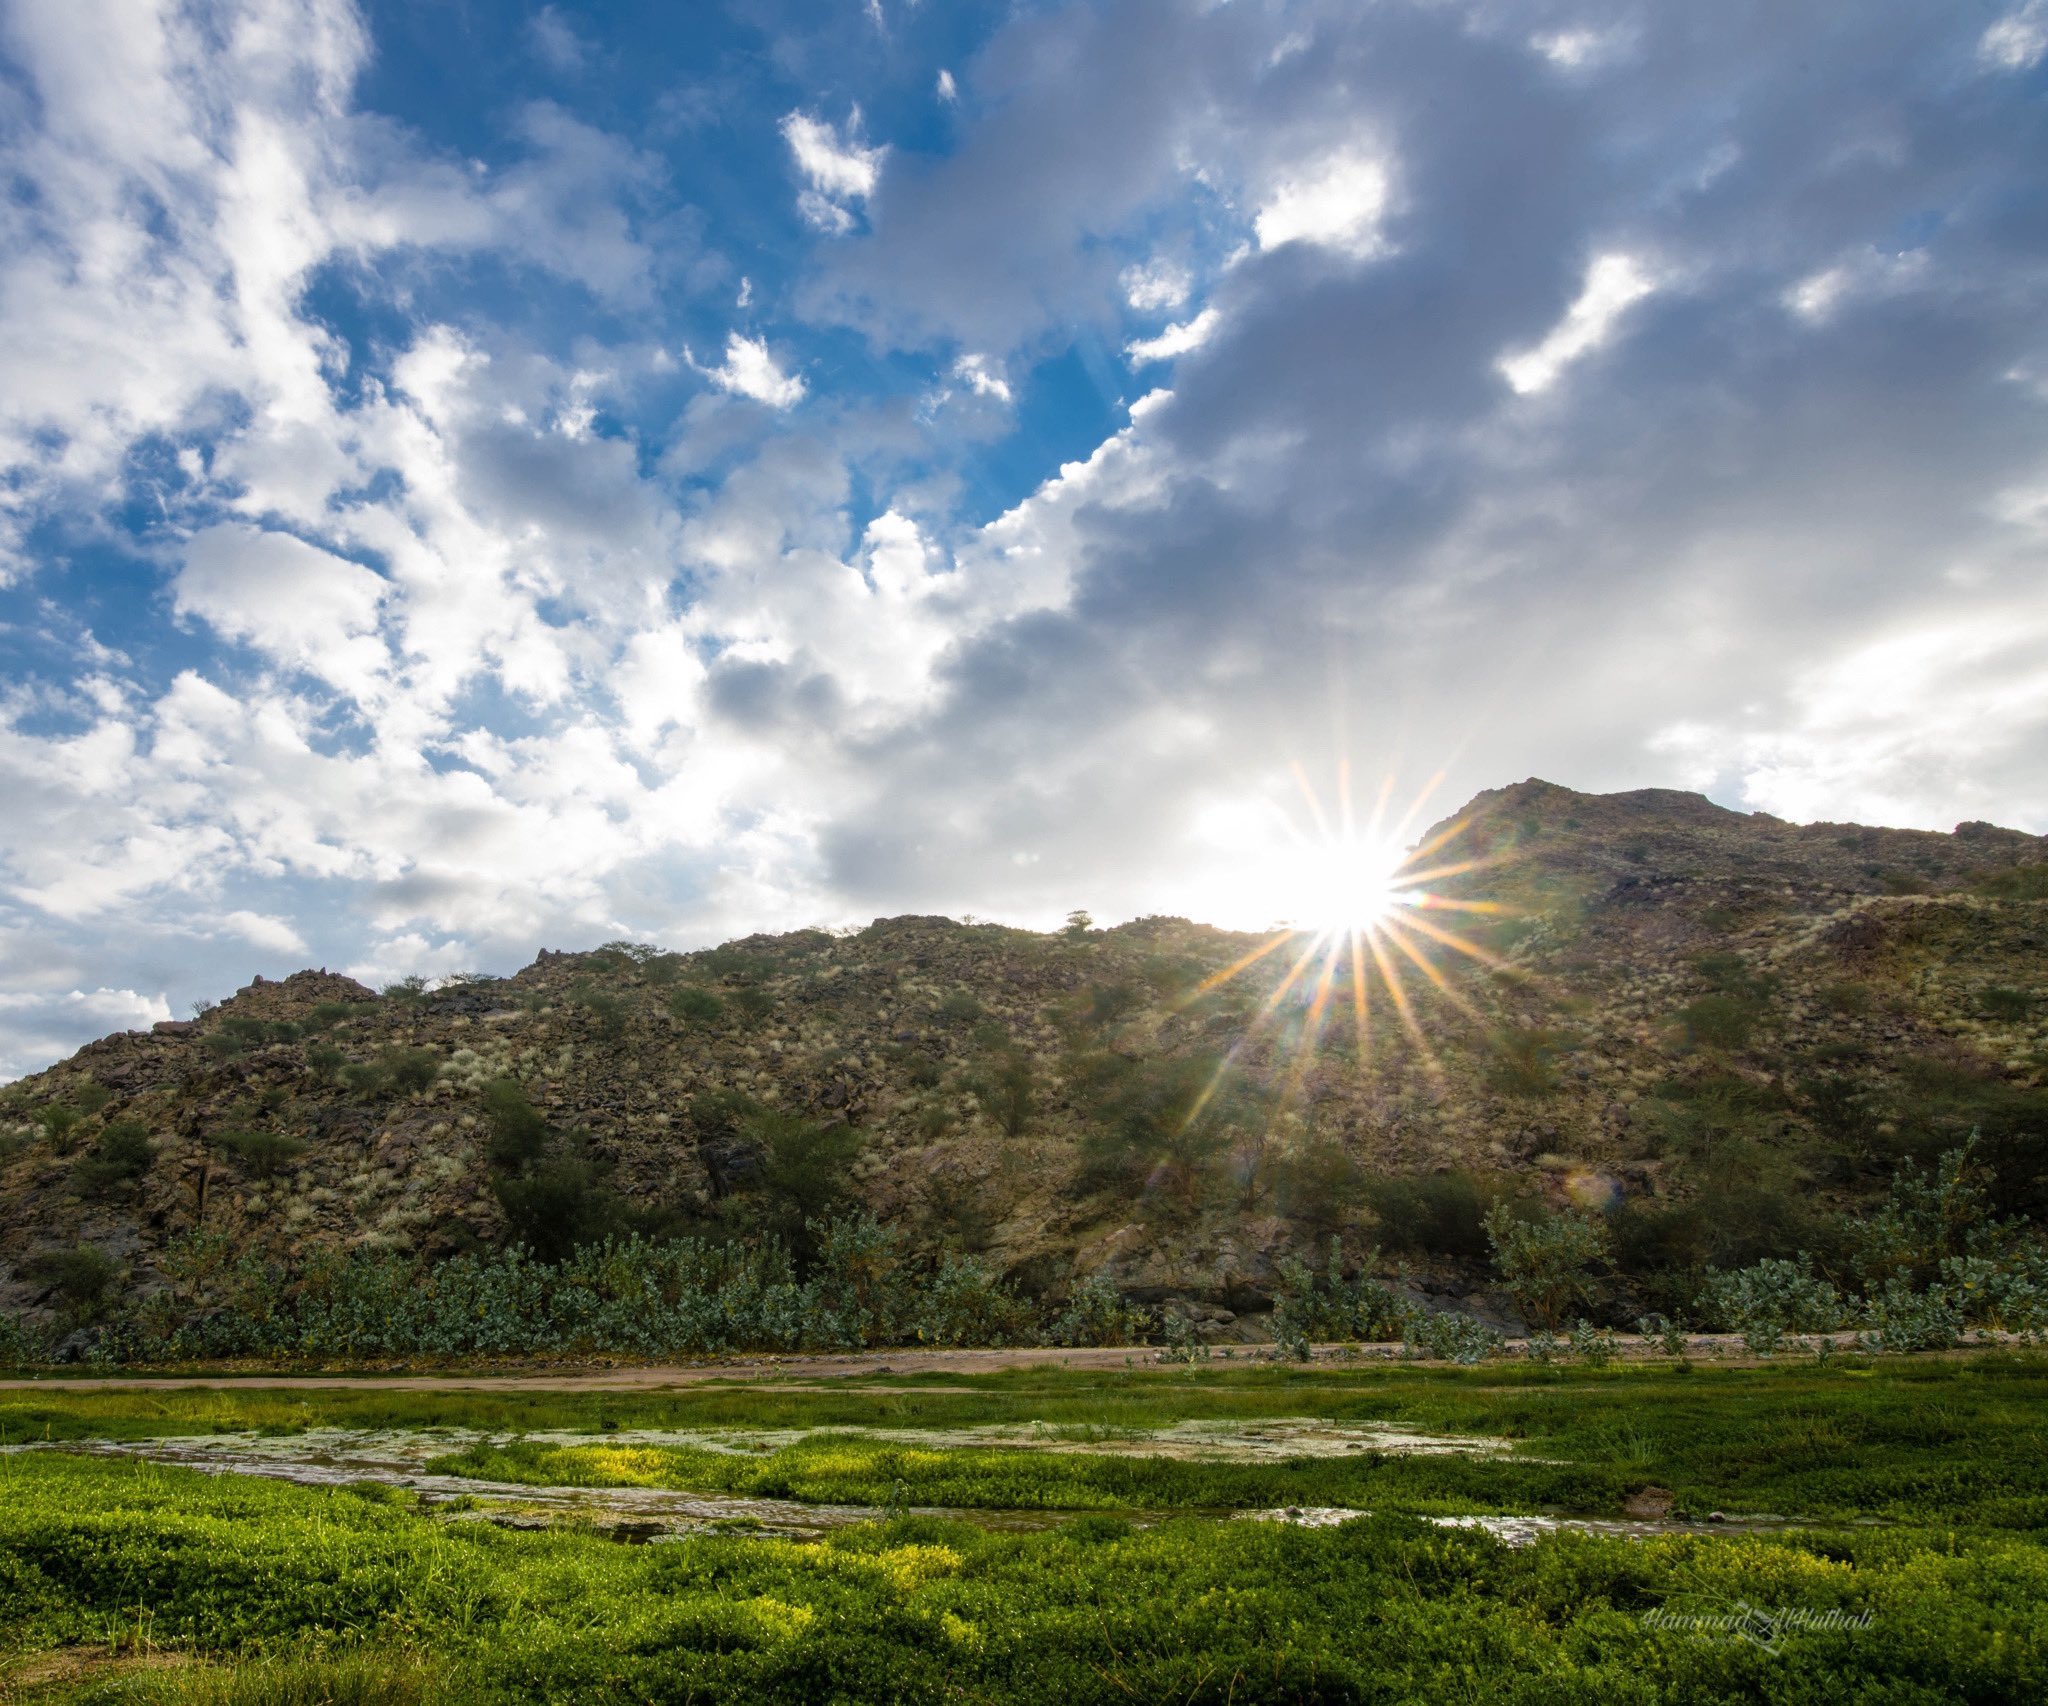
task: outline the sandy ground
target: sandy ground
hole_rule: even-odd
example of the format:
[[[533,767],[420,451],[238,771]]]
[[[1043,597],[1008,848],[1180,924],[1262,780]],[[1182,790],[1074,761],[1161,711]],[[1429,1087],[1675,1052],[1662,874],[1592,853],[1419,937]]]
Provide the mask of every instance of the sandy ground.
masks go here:
[[[745,1357],[672,1365],[607,1364],[509,1367],[501,1371],[415,1372],[402,1368],[335,1374],[311,1374],[242,1367],[163,1375],[48,1375],[0,1380],[0,1391],[174,1390],[229,1386],[311,1390],[370,1390],[397,1386],[424,1391],[660,1390],[714,1383],[787,1385],[875,1377],[942,1374],[969,1376],[1038,1368],[1087,1370],[1161,1366],[1160,1353],[1153,1347],[1056,1348],[1022,1347],[1010,1349],[892,1350],[863,1353]],[[1402,1361],[1404,1346],[1391,1344],[1315,1346],[1315,1361],[1332,1369]],[[1738,1335],[1699,1335],[1688,1338],[1686,1354],[1694,1359],[1729,1364],[1757,1362]],[[1658,1341],[1619,1336],[1619,1360],[1654,1362],[1671,1359]],[[1206,1367],[1215,1369],[1256,1363],[1264,1347],[1238,1345],[1230,1362],[1217,1350]],[[1777,1363],[1810,1359],[1818,1334],[1788,1342]],[[1491,1362],[1520,1360],[1522,1342],[1511,1341]],[[1827,1335],[1841,1352],[1854,1349],[1853,1333]]]

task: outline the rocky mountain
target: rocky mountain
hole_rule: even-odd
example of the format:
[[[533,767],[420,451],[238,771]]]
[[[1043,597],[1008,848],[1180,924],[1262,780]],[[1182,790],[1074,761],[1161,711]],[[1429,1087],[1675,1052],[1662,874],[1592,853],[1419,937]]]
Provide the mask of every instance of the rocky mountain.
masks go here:
[[[1481,1282],[1485,1204],[1516,1195],[1608,1216],[1620,1288],[1642,1298],[1684,1268],[1815,1248],[1901,1164],[1975,1139],[2005,1208],[2048,1210],[2048,840],[1977,823],[1945,834],[1778,821],[1665,790],[1595,796],[1535,781],[1484,794],[1422,838],[1406,879],[1418,886],[1365,943],[1238,935],[1169,917],[1047,934],[926,916],[884,919],[856,932],[755,936],[687,955],[627,944],[541,956],[517,975],[376,992],[324,971],[253,983],[194,1020],[108,1037],[0,1093],[0,1310],[49,1305],[51,1254],[92,1246],[146,1291],[168,1246],[197,1228],[278,1257],[368,1243],[431,1257],[517,1236],[800,1230],[805,1210],[858,1202],[926,1247],[982,1252],[1025,1289],[1056,1293],[1095,1272],[1140,1298],[1185,1297],[1217,1324],[1262,1305],[1281,1259],[1343,1243],[1406,1264],[1417,1287],[1460,1296]]]

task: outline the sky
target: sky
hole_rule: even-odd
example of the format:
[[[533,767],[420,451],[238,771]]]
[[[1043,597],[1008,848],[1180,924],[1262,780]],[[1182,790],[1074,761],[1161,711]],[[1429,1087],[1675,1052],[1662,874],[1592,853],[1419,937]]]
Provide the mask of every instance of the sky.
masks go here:
[[[915,911],[1025,923],[1177,913],[1248,928],[1287,915],[1290,862],[1316,834],[1296,773],[1329,808],[1340,767],[1425,820],[1528,775],[1591,791],[1666,785],[1799,821],[2048,823],[2048,1],[1098,0],[1091,4],[878,0],[519,5],[513,0],[0,0],[0,1078],[306,964],[386,979],[514,969],[537,951],[626,938],[675,945]]]

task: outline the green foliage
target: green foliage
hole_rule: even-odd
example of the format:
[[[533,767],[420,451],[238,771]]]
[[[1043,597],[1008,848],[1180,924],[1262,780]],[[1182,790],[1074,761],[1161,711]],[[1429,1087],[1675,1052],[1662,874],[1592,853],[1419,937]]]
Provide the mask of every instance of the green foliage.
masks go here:
[[[1366,1197],[1365,1173],[1338,1138],[1319,1132],[1263,1162],[1277,1211],[1318,1239],[1335,1236],[1349,1226]]]
[[[611,1040],[623,1036],[628,1014],[628,1006],[624,997],[587,980],[574,985],[569,995],[570,1003],[587,1013],[601,1036]]]
[[[1062,934],[1070,940],[1084,940],[1094,927],[1094,921],[1090,913],[1084,910],[1076,909],[1067,915]]]
[[[1708,1322],[1722,1330],[1741,1331],[1750,1350],[1769,1355],[1778,1349],[1785,1332],[1830,1332],[1847,1324],[1849,1306],[1833,1284],[1814,1273],[1805,1257],[1795,1260],[1768,1260],[1737,1271],[1710,1273],[1698,1294],[1698,1304]]]
[[[757,1109],[742,1117],[737,1133],[755,1154],[756,1166],[733,1184],[728,1210],[730,1221],[744,1231],[776,1241],[795,1252],[800,1269],[808,1268],[818,1256],[817,1228],[852,1204],[851,1167],[865,1141],[862,1133],[846,1125],[827,1125],[774,1110]]]
[[[2029,1019],[2041,1002],[2041,998],[2032,992],[2005,986],[1988,986],[1977,991],[1973,999],[1977,1010],[1986,1017],[2002,1023],[2021,1023]]]
[[[373,1061],[358,1063],[340,1068],[337,1075],[344,1085],[366,1100],[380,1100],[394,1094],[409,1094],[424,1090],[437,1080],[443,1059],[435,1049],[393,1046],[383,1049]]]
[[[510,1241],[544,1262],[564,1261],[584,1246],[600,1242],[623,1227],[628,1217],[625,1203],[610,1185],[610,1168],[591,1152],[581,1133],[555,1140],[516,1171],[493,1170],[492,1187],[504,1217]]]
[[[1035,1075],[1031,1056],[1020,1048],[1004,1047],[983,1061],[968,1079],[968,1087],[981,1111],[1009,1138],[1020,1137],[1030,1121],[1035,1101]]]
[[[1455,1170],[1443,1173],[1369,1179],[1363,1190],[1377,1218],[1379,1239],[1388,1249],[1467,1259],[1483,1256],[1490,1250],[1484,1221],[1491,1197],[1483,1182],[1469,1172]]]
[[[75,1318],[94,1319],[108,1307],[121,1275],[119,1264],[101,1248],[81,1241],[68,1248],[35,1255],[23,1266],[31,1279],[52,1292],[63,1309]]]
[[[89,1080],[74,1089],[70,1098],[73,1105],[86,1117],[95,1117],[102,1113],[113,1098],[113,1092],[106,1086],[94,1080]]]
[[[421,974],[411,974],[383,985],[381,992],[382,999],[408,1004],[414,1003],[423,998],[427,991],[426,979]]]
[[[1256,1094],[1218,1060],[1198,1056],[1134,1061],[1110,1053],[1076,1060],[1070,1074],[1092,1117],[1079,1145],[1084,1185],[1140,1187],[1158,1208],[1176,1214],[1191,1213],[1205,1194],[1214,1165],[1234,1131],[1252,1123]]]
[[[1608,1243],[1605,1226],[1581,1214],[1561,1212],[1519,1218],[1507,1204],[1498,1204],[1485,1216],[1484,1225],[1501,1281],[1525,1313],[1545,1328],[1555,1328],[1567,1311],[1590,1302],[1595,1292],[1590,1267],[1607,1256]]]
[[[688,962],[683,955],[672,952],[655,952],[640,961],[641,974],[652,988],[665,988],[674,985],[688,967]]]
[[[1356,1272],[1348,1275],[1341,1240],[1332,1238],[1323,1269],[1319,1273],[1292,1256],[1280,1261],[1272,1327],[1276,1343],[1301,1349],[1314,1340],[1384,1341],[1404,1336],[1420,1312],[1371,1275],[1378,1251],[1368,1249]]]
[[[668,1008],[672,1015],[679,1020],[689,1024],[706,1025],[716,1023],[724,1014],[725,1004],[718,995],[707,989],[695,986],[686,986],[675,990],[668,999]]]
[[[342,1085],[366,1101],[380,1100],[389,1094],[391,1087],[391,1075],[388,1067],[377,1060],[344,1065],[338,1069],[337,1076]]]
[[[257,1178],[272,1177],[286,1168],[304,1154],[306,1146],[302,1141],[288,1134],[269,1129],[230,1128],[214,1133],[209,1141],[216,1149],[237,1159],[248,1173]]]
[[[1047,1336],[1052,1344],[1064,1346],[1095,1346],[1133,1344],[1142,1340],[1146,1326],[1146,1312],[1130,1304],[1108,1276],[1097,1273],[1076,1283],[1063,1307],[1048,1328]]]
[[[148,1171],[155,1158],[155,1147],[149,1140],[147,1128],[138,1120],[125,1119],[108,1122],[89,1154],[74,1167],[74,1177],[82,1191],[93,1193],[121,1187],[132,1183]]]
[[[361,1015],[370,1010],[368,1002],[325,1001],[317,1004],[307,1013],[303,1022],[304,1029],[310,1032],[325,1032],[342,1022]]]
[[[1723,1051],[1737,1051],[1747,1046],[1768,1010],[1761,996],[1749,993],[1711,993],[1697,998],[1682,1009],[1680,1016],[1688,1041],[1695,1047]]]
[[[743,1021],[751,1025],[764,1021],[776,1008],[776,999],[772,992],[757,984],[745,983],[731,989],[728,998],[731,1006]]]
[[[1500,1336],[1477,1319],[1459,1312],[1446,1310],[1438,1312],[1416,1311],[1408,1318],[1402,1334],[1411,1354],[1428,1356],[1463,1365],[1476,1364],[1494,1353],[1502,1346]]]
[[[941,1000],[936,1009],[936,1017],[950,1024],[969,1024],[981,1019],[984,1011],[981,1002],[967,989],[954,989]]]
[[[2009,1245],[2019,1230],[2017,1224],[2000,1220],[1992,1211],[1990,1188],[1977,1155],[1975,1134],[1961,1146],[1945,1153],[1929,1172],[1905,1163],[1895,1175],[1887,1199],[1875,1212],[1857,1218],[1853,1250],[1858,1274],[1868,1287],[1882,1287],[1897,1278],[1913,1288],[1932,1283],[1944,1261],[1956,1257],[1987,1256]]]
[[[2048,862],[2018,866],[1980,878],[1974,886],[1978,893],[2005,899],[2037,901],[2048,900]]]
[[[1570,1045],[1557,1031],[1539,1027],[1507,1026],[1494,1032],[1486,1075],[1488,1084],[1500,1094],[1522,1098],[1539,1098],[1554,1094],[1559,1087],[1559,1061]]]
[[[479,1094],[489,1134],[487,1157],[492,1167],[515,1170],[539,1159],[549,1140],[550,1131],[546,1120],[533,1106],[523,1087],[515,1080],[500,1077],[485,1084]]]
[[[1086,1017],[1089,1023],[1097,1027],[1110,1027],[1142,1009],[1145,997],[1143,990],[1131,982],[1118,981],[1091,986],[1087,993]]]
[[[316,1041],[305,1048],[304,1057],[307,1068],[318,1081],[325,1083],[334,1082],[347,1061],[344,1051],[330,1043]]]
[[[80,1112],[68,1102],[52,1102],[36,1110],[34,1119],[52,1150],[59,1155],[69,1155],[77,1142],[76,1132],[81,1120]]]

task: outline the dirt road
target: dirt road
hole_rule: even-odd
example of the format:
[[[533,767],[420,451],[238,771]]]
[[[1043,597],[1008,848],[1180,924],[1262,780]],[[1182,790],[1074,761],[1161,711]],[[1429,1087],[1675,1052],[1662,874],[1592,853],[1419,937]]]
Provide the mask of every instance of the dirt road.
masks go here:
[[[801,1384],[882,1376],[945,1374],[968,1376],[1036,1368],[1085,1370],[1159,1366],[1159,1352],[1153,1347],[1022,1347],[1009,1349],[895,1350],[860,1353],[742,1357],[691,1364],[515,1366],[498,1371],[412,1372],[401,1369],[334,1374],[309,1374],[238,1368],[165,1375],[51,1375],[0,1380],[0,1391],[174,1390],[230,1386],[312,1390],[387,1389],[458,1392],[471,1391],[655,1390],[708,1384]],[[1339,1366],[1401,1361],[1406,1347],[1389,1343],[1358,1346],[1315,1346],[1316,1362]],[[1687,1339],[1686,1354],[1722,1364],[1755,1362],[1739,1335],[1699,1334]],[[1663,1361],[1672,1355],[1656,1340],[1624,1335],[1618,1341],[1618,1361]],[[1232,1346],[1239,1367],[1271,1351],[1269,1346]],[[1853,1333],[1828,1334],[1840,1351],[1853,1347]],[[1790,1361],[1803,1353],[1790,1342],[1778,1361]],[[1509,1341],[1503,1353],[1512,1360],[1521,1349],[1520,1341]]]

